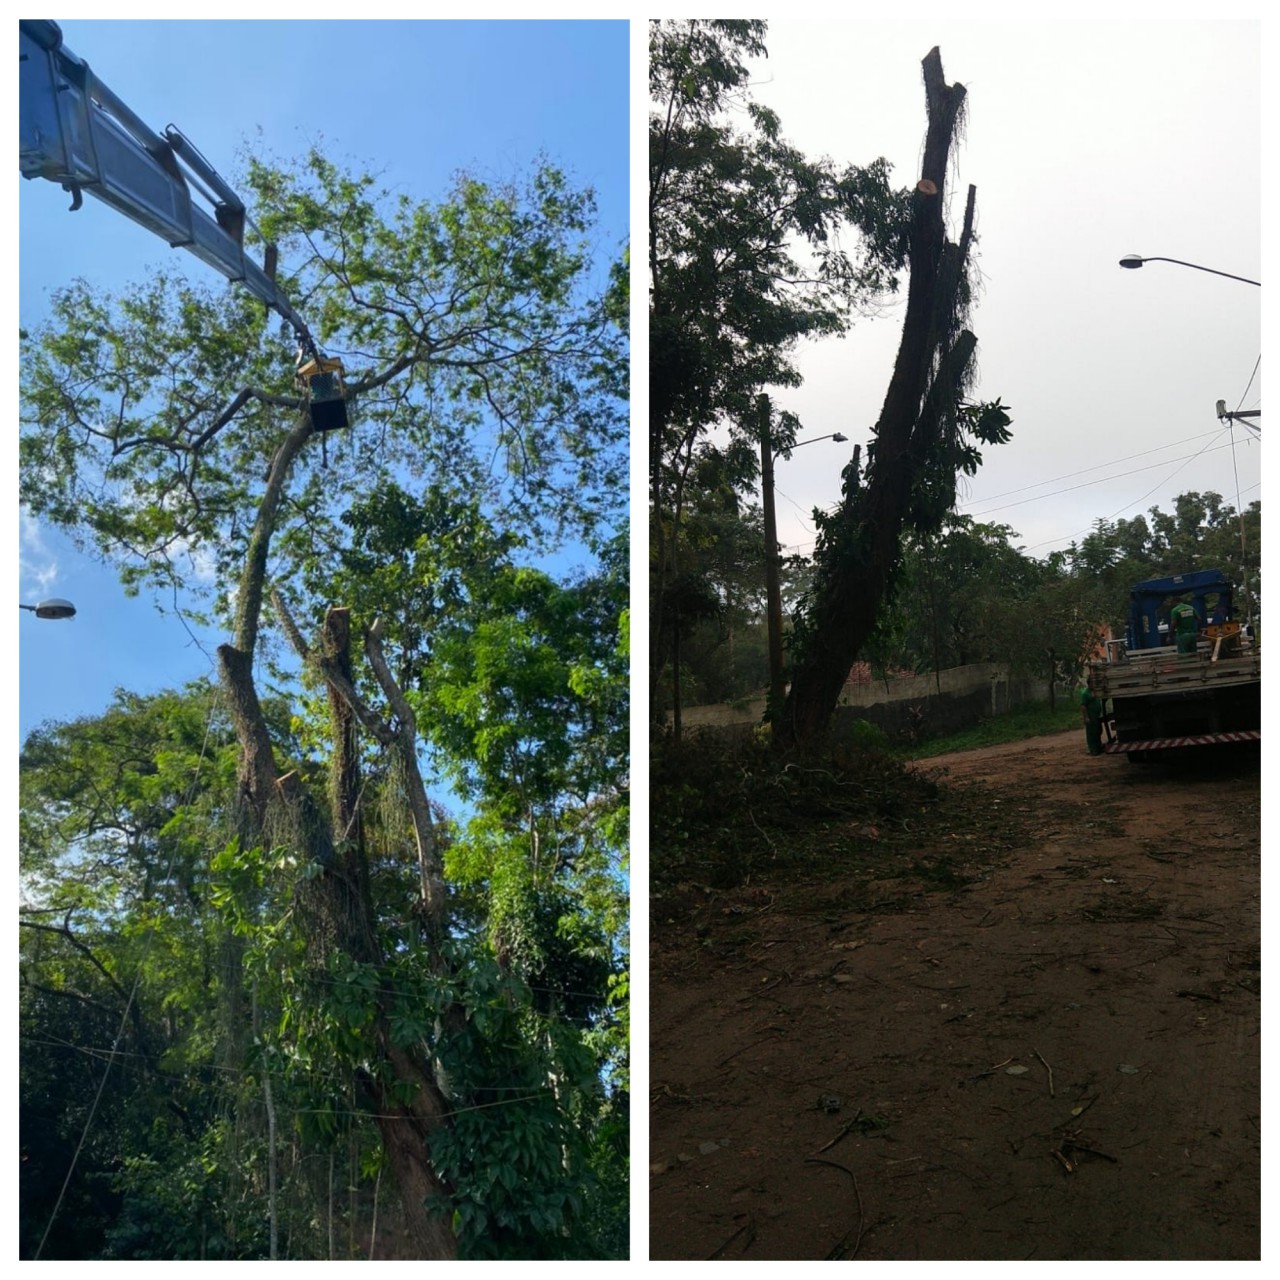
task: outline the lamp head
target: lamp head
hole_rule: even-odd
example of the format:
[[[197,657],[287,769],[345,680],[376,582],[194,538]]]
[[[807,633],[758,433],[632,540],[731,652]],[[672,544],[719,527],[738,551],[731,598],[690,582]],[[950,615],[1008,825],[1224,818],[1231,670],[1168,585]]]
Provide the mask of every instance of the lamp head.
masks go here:
[[[34,607],[37,618],[50,619],[67,619],[75,616],[76,610],[73,604],[65,599],[57,598],[52,598],[41,602]]]

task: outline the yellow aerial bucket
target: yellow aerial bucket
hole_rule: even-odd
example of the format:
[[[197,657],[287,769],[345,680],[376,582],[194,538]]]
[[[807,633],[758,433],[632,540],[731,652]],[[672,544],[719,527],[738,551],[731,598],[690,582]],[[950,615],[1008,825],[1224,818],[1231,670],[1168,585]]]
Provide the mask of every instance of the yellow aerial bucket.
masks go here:
[[[317,431],[324,432],[349,427],[349,421],[342,364],[339,359],[316,355],[298,368],[296,376],[299,383],[307,392],[312,423]]]

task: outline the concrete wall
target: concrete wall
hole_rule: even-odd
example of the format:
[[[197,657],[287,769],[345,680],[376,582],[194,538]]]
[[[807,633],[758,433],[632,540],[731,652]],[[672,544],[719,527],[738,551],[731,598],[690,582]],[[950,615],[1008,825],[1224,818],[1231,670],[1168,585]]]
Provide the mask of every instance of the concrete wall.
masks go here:
[[[924,736],[933,736],[965,729],[982,720],[1031,702],[1048,700],[1048,692],[1043,680],[1013,679],[1004,664],[975,664],[924,675],[844,685],[834,723],[837,734],[859,718],[876,724],[892,738],[898,738],[910,729],[914,718],[907,713],[911,708],[922,709]],[[732,727],[760,724],[767,704],[763,697],[735,704],[685,707],[682,720],[686,726]]]

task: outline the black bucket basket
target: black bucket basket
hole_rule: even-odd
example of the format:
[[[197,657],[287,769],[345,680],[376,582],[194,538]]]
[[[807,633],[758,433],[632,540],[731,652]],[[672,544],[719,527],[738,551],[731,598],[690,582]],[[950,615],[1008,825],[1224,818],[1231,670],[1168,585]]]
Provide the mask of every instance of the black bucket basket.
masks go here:
[[[344,429],[350,425],[342,366],[339,360],[317,356],[298,368],[297,377],[307,390],[311,420],[315,429],[320,432]]]

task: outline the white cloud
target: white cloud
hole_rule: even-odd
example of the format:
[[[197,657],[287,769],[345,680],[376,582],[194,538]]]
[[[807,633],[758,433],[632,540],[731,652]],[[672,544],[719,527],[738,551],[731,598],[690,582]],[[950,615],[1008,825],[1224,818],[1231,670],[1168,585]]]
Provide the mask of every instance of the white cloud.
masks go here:
[[[20,514],[19,557],[19,588],[23,593],[31,591],[43,597],[58,579],[58,562],[55,555],[45,542],[42,530],[37,520],[29,510],[22,506]]]

